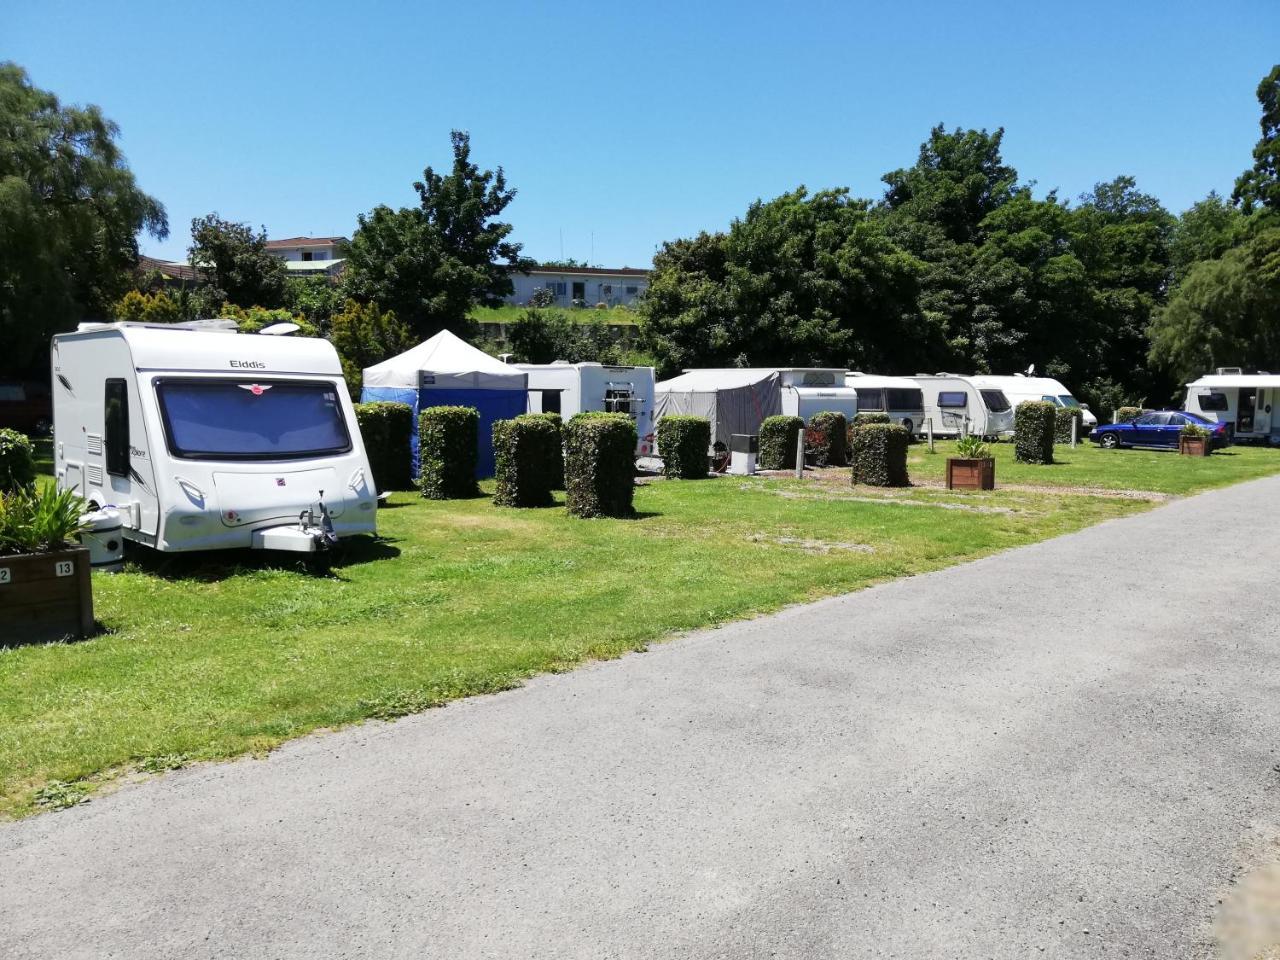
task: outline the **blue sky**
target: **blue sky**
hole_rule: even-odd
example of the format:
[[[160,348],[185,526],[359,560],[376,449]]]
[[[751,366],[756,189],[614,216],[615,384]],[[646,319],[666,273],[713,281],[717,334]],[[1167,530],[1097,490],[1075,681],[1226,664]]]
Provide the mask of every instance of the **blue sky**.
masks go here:
[[[696,2],[635,4],[224,2],[203,5],[9,0],[0,35],[0,56],[25,66],[36,84],[73,103],[97,102],[122,127],[122,144],[142,186],[167,205],[172,233],[163,244],[144,237],[145,253],[183,257],[191,218],[209,212],[266,226],[272,236],[352,234],[357,214],[379,204],[406,205],[424,165],[448,166],[450,128],[470,130],[475,160],[484,166],[502,165],[519,195],[507,211],[528,256],[574,257],[609,266],[646,266],[661,241],[723,227],[752,201],[796,187],[848,186],[859,195],[879,197],[883,172],[910,164],[932,124],[1006,128],[1005,156],[1027,180],[1070,197],[1124,172],[1177,211],[1214,189],[1227,193],[1258,136],[1255,84],[1280,56],[1280,8],[1274,0],[1084,0],[1055,4],[977,0],[818,3]]]

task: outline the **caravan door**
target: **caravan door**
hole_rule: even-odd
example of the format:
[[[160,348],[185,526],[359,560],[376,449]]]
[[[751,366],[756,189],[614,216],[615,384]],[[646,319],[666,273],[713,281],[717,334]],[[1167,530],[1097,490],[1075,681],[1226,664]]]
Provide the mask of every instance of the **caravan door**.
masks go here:
[[[1275,391],[1271,388],[1260,387],[1257,391],[1254,414],[1254,432],[1261,436],[1267,436],[1271,434],[1273,420],[1272,409]]]

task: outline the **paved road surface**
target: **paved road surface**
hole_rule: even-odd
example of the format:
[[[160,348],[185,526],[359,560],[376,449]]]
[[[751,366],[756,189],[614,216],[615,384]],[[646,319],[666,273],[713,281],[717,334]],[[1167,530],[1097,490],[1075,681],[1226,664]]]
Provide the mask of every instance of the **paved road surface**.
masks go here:
[[[1254,862],[1276,854],[1280,825],[1280,478],[1255,482],[978,562],[679,640],[636,655],[407,719],[302,740],[267,758],[186,770],[71,810],[0,828],[0,954],[7,958],[705,958],[859,958],[1210,957],[1215,908]]]

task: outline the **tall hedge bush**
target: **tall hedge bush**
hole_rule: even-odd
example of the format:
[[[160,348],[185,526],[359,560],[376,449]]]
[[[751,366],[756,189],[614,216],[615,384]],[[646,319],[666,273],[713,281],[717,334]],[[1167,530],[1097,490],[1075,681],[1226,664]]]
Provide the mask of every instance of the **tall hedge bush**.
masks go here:
[[[702,479],[708,476],[708,454],[711,444],[710,421],[704,417],[688,415],[668,415],[659,419],[656,430],[656,441],[663,465],[662,472],[667,478],[690,479]]]
[[[496,486],[494,502],[500,506],[519,507],[547,506],[554,502],[552,494],[556,463],[560,458],[559,432],[551,421],[540,415],[524,415],[513,419],[494,422],[492,431],[496,469]]]
[[[848,466],[848,447],[849,443],[847,418],[842,413],[834,411],[822,411],[811,416],[806,431],[805,449],[806,461],[816,466]]]
[[[1121,406],[1116,413],[1118,422],[1123,423],[1130,422],[1141,416],[1144,411],[1141,407],[1133,406]]]
[[[570,515],[583,518],[602,517],[628,517],[633,515],[634,463],[637,436],[635,422],[626,414],[584,413],[572,417],[564,427],[566,505]]]
[[[357,422],[373,474],[374,485],[378,491],[403,490],[412,488],[411,445],[413,413],[410,404],[390,401],[379,401],[354,405]]]
[[[424,498],[441,500],[471,497],[479,494],[476,479],[478,454],[477,445],[479,413],[474,407],[438,406],[424,409],[419,415],[419,486]]]
[[[852,432],[851,457],[852,461],[851,478],[853,484],[861,483],[875,486],[902,487],[911,485],[907,468],[907,454],[909,443],[909,431],[903,426],[885,423],[866,423],[856,427]]]
[[[889,414],[881,412],[856,413],[853,420],[853,426],[859,426],[867,424],[891,424],[891,419]]]
[[[1072,420],[1076,421],[1077,439],[1084,439],[1088,436],[1084,426],[1084,418],[1083,409],[1076,407],[1055,407],[1055,434],[1054,438],[1056,443],[1069,444],[1072,437]]]
[[[1059,408],[1055,404],[1044,401],[1025,401],[1017,405],[1015,413],[1015,459],[1020,462],[1036,464],[1053,464],[1053,450],[1056,426],[1056,412]]]
[[[798,435],[804,428],[803,420],[795,416],[777,415],[765,418],[760,427],[758,447],[758,465],[760,470],[781,470],[794,468]]]
[[[551,424],[555,433],[555,448],[551,468],[551,486],[553,490],[563,490],[565,485],[564,476],[564,455],[563,451],[564,425],[561,415],[557,413],[540,413],[526,415],[542,419]]]
[[[27,436],[15,430],[0,427],[0,493],[30,490],[34,488],[36,473],[33,444]]]

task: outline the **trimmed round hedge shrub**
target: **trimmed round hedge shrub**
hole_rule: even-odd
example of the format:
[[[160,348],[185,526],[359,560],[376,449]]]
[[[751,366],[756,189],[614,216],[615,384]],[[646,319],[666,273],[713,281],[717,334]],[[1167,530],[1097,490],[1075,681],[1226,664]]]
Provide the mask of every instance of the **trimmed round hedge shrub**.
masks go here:
[[[438,500],[467,498],[479,494],[476,478],[478,457],[477,444],[479,413],[474,407],[437,406],[424,409],[419,415],[419,486],[424,497]]]
[[[776,470],[793,469],[796,465],[795,461],[798,434],[804,429],[803,419],[795,416],[776,415],[765,418],[760,425],[758,448],[758,465],[760,470]]]
[[[33,443],[26,435],[8,428],[0,428],[0,492],[9,493],[34,489],[36,474]]]
[[[1143,408],[1135,406],[1121,406],[1116,413],[1118,422],[1122,423],[1131,422],[1144,413]]]
[[[851,477],[852,483],[889,487],[903,487],[911,485],[907,469],[907,454],[909,442],[909,431],[903,426],[885,423],[868,423],[856,427],[852,432],[852,464]]]
[[[637,436],[635,422],[628,415],[593,412],[574,415],[564,427],[564,437],[566,506],[570,515],[581,518],[608,517],[629,517],[633,515],[634,463]]]
[[[710,421],[704,417],[688,415],[668,415],[659,419],[656,429],[657,446],[663,462],[662,472],[667,478],[690,479],[705,479],[708,475],[708,454],[711,444]]]
[[[1054,438],[1056,443],[1069,444],[1072,437],[1072,420],[1077,422],[1077,431],[1076,435],[1078,440],[1087,438],[1087,432],[1084,427],[1084,418],[1083,409],[1076,407],[1059,407],[1055,406],[1055,434]]]
[[[412,489],[413,484],[411,466],[412,455],[411,446],[413,411],[410,405],[390,400],[356,404],[354,408],[358,425],[373,474],[374,487],[379,491]]]
[[[492,430],[496,469],[495,505],[513,507],[538,507],[554,503],[552,492],[557,465],[561,458],[559,429],[542,415],[525,415],[508,420],[494,422]]]
[[[881,412],[856,413],[853,422],[853,426],[859,426],[867,424],[891,424],[891,419],[889,414]]]
[[[564,426],[561,415],[557,413],[539,413],[524,415],[542,419],[551,424],[555,433],[555,447],[553,460],[551,466],[551,490],[564,489],[564,454],[563,450]]]
[[[1015,460],[1026,463],[1039,464],[1052,464],[1058,406],[1046,401],[1025,401],[1016,406],[1014,427],[1015,431],[1014,445]]]
[[[822,411],[811,416],[806,430],[805,449],[806,462],[820,467],[827,466],[848,466],[848,427],[846,418],[843,413],[832,411]]]

